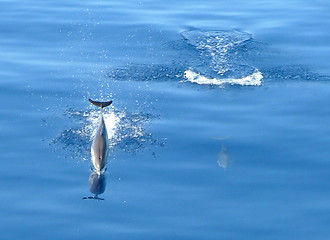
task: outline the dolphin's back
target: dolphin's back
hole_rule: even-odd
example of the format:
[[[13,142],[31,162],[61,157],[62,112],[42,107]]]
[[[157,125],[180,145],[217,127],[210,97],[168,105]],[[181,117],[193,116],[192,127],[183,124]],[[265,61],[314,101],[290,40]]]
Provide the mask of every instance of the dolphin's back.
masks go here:
[[[100,122],[91,147],[92,162],[95,168],[100,173],[105,166],[107,162],[108,150],[108,140],[107,131],[104,122],[102,114],[100,116]]]

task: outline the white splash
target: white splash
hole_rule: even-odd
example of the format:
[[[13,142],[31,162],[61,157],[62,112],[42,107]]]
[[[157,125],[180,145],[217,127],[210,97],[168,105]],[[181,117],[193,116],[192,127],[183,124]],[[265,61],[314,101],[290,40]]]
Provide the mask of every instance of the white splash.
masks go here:
[[[235,30],[206,31],[196,30],[183,32],[182,34],[189,44],[195,47],[200,53],[203,59],[207,61],[210,60],[208,64],[210,69],[219,74],[219,75],[223,75],[227,73],[242,73],[248,70],[250,75],[250,69],[255,70],[253,67],[246,64],[238,56],[242,52],[242,48],[244,48],[244,44],[253,38],[252,34]]]
[[[223,85],[228,84],[232,85],[251,86],[259,86],[262,84],[262,80],[263,76],[262,76],[261,72],[256,69],[252,74],[245,77],[236,79],[232,78],[219,79],[215,78],[209,78],[193,71],[192,69],[189,69],[184,72],[184,76],[189,82],[196,83],[202,85]]]
[[[114,112],[110,111],[106,112],[103,112],[103,116],[105,124],[106,125],[108,138],[111,139],[115,136],[116,129],[120,120],[120,117],[115,114]],[[89,113],[84,113],[84,116],[87,116],[87,121],[90,123],[85,125],[85,129],[83,129],[83,132],[89,134],[91,140],[92,140],[97,131],[97,127],[99,123],[99,111],[93,111]]]

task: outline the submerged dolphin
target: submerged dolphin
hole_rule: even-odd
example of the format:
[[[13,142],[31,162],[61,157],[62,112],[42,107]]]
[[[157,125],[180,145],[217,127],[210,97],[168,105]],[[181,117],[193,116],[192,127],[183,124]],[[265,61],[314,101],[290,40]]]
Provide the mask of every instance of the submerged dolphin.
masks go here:
[[[227,169],[231,162],[231,156],[228,150],[222,145],[221,148],[221,150],[218,156],[218,161],[217,161],[220,167],[224,168],[222,169]]]
[[[95,195],[94,196],[88,197],[83,197],[83,199],[89,199],[104,200],[104,199],[97,196],[103,193],[104,193],[106,186],[106,178],[104,174],[99,174],[95,172],[92,172],[89,178],[89,182],[90,192]]]
[[[99,119],[99,125],[97,129],[96,133],[91,146],[91,155],[92,159],[91,160],[97,174],[100,175],[103,173],[103,170],[107,162],[108,150],[108,141],[107,130],[104,121],[102,111],[103,108],[109,106],[112,102],[113,101],[103,102],[99,102],[89,99],[90,103],[100,108],[101,109]]]

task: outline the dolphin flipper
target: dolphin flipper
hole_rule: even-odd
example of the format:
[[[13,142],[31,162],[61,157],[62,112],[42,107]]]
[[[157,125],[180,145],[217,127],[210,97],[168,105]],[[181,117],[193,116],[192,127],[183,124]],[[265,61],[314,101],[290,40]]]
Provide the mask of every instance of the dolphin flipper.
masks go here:
[[[111,101],[103,102],[95,101],[91,99],[89,99],[89,102],[96,106],[101,108],[101,109],[108,106],[113,102]]]

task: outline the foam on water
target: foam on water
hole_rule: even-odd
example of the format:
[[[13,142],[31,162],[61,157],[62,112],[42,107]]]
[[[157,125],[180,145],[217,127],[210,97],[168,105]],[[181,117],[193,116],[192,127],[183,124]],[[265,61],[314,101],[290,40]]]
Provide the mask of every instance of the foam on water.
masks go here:
[[[154,139],[151,133],[146,130],[145,125],[150,119],[154,117],[149,114],[137,113],[132,113],[110,109],[105,109],[103,115],[107,130],[109,141],[109,147],[112,152],[119,151],[123,151],[129,153],[134,153],[141,150],[149,150],[151,145],[158,146],[164,146],[164,139]],[[88,160],[90,156],[90,145],[96,132],[99,122],[99,110],[85,111],[77,111],[69,109],[66,114],[69,118],[73,118],[77,125],[63,131],[62,131],[60,135],[54,138],[51,142],[52,145],[66,149],[74,153],[69,156],[71,158],[80,158],[86,160]]]
[[[82,116],[87,117],[87,120],[88,124],[87,124],[81,129],[80,134],[85,135],[90,137],[90,140],[92,140],[97,130],[97,127],[99,123],[99,111],[93,111],[88,114],[84,112]],[[117,115],[112,111],[105,112],[104,110],[103,115],[104,120],[106,127],[109,140],[110,140],[114,137],[116,130],[117,127],[120,121],[120,118],[117,113]]]
[[[197,73],[191,69],[184,71],[184,77],[187,79],[183,81],[186,81],[203,85],[219,85],[221,86],[227,84],[233,85],[250,86],[258,86],[262,84],[262,80],[263,76],[262,76],[261,72],[256,69],[255,72],[248,76],[241,78],[236,79],[232,78],[216,79],[218,78],[209,78],[199,73]]]
[[[240,47],[246,42],[252,39],[252,35],[248,33],[235,30],[209,31],[194,30],[192,31],[187,31],[182,33],[187,42],[201,52],[202,57],[210,59],[209,68],[213,71],[220,75],[230,74],[239,75],[244,71],[249,70],[250,72],[251,68],[245,63],[237,62],[236,55],[238,55],[241,51]]]

